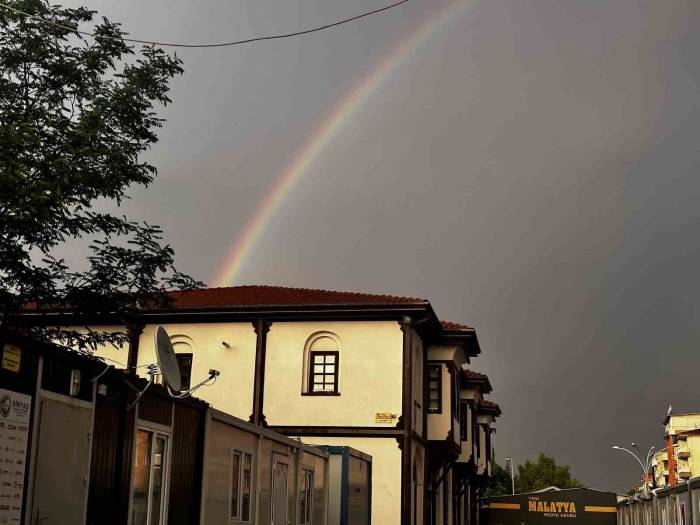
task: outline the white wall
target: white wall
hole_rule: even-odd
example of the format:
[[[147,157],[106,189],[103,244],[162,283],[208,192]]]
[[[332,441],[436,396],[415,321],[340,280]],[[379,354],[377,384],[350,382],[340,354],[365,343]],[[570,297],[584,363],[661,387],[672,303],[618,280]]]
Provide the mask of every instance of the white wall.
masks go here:
[[[172,324],[162,325],[173,339],[182,341],[189,340],[193,357],[192,380],[193,385],[206,378],[211,367],[218,370],[222,373],[214,385],[201,388],[194,395],[212,404],[216,408],[245,420],[250,416],[252,411],[256,340],[252,323],[247,322],[239,323],[216,323]],[[147,325],[140,338],[139,345],[138,365],[156,363],[154,333],[155,325]],[[185,345],[177,344],[175,348],[176,352],[188,350]],[[139,375],[145,375],[145,369],[139,368]],[[229,349],[223,345],[224,340],[230,345]]]
[[[375,422],[375,413],[392,413],[399,417],[402,412],[402,386],[403,334],[398,323],[394,321],[380,322],[276,322],[272,324],[267,336],[264,412],[269,425],[395,426],[397,419],[391,424]],[[305,344],[310,337],[320,331],[329,332],[337,336],[339,343],[339,396],[302,395],[303,377],[303,356]]]

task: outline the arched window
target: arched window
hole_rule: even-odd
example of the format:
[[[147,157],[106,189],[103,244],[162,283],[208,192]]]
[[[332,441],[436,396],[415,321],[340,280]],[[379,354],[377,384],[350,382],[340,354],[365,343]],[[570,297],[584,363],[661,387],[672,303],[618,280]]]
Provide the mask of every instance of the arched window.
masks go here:
[[[175,334],[170,337],[178,364],[179,365],[181,380],[181,386],[182,390],[187,390],[191,387],[192,369],[193,365],[194,347],[193,341],[190,337],[183,334]]]
[[[340,349],[338,336],[329,332],[317,332],[308,339],[304,351],[304,372],[302,392],[311,395],[337,395],[339,391],[339,371]]]

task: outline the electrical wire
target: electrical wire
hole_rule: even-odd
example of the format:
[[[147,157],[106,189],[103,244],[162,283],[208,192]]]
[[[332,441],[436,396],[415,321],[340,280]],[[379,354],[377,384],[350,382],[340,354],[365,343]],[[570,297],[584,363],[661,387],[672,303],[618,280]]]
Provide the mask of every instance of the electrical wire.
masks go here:
[[[124,37],[120,37],[105,35],[100,35],[58,23],[23,11],[4,3],[0,2],[0,7],[39,22],[76,33],[97,39],[112,40],[166,47],[189,48],[209,48],[233,46],[269,40],[281,39],[304,35],[324,30],[379,13],[393,8],[408,2],[410,0],[401,0],[392,4],[348,18],[337,21],[329,24],[305,30],[290,33],[256,37],[240,40],[227,42],[196,44],[188,44],[153,41]]]

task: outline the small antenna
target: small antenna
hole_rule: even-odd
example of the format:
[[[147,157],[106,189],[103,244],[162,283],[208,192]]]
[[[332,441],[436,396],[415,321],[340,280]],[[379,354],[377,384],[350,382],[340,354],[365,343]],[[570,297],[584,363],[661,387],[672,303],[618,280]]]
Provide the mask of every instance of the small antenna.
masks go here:
[[[135,406],[151,385],[155,382],[155,378],[158,374],[158,366],[155,364],[148,365],[148,370],[149,380],[146,386],[139,393],[136,397],[134,401],[130,404],[127,410],[131,410]]]

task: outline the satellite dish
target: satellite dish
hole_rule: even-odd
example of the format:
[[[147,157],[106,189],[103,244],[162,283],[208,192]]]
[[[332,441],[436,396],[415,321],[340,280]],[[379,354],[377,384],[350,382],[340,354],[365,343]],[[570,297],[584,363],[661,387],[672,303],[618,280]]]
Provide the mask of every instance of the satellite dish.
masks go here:
[[[173,347],[169,336],[166,330],[161,325],[156,329],[155,336],[155,343],[158,366],[163,377],[164,381],[169,388],[176,392],[181,392],[181,379],[179,367]]]

